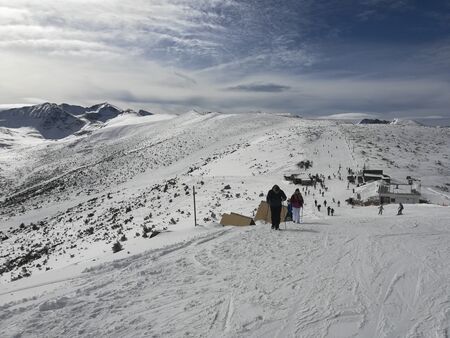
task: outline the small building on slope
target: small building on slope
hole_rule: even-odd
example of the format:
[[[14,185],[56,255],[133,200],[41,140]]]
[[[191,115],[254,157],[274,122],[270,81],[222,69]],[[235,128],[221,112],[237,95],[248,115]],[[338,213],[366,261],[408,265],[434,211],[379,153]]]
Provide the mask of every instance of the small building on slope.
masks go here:
[[[385,204],[392,203],[402,203],[406,204],[419,203],[421,195],[421,185],[420,181],[416,180],[412,181],[412,180],[407,183],[405,182],[394,182],[396,181],[389,182],[381,181],[378,188],[378,192],[379,198],[381,203]]]
[[[361,204],[369,205],[383,203],[381,204],[398,203],[409,204],[420,203],[421,191],[420,193],[421,187],[420,181],[416,180],[411,180],[407,183],[399,182],[392,180],[388,181],[384,180],[379,180],[367,183],[361,185],[355,189],[355,194],[354,199]]]
[[[383,170],[379,169],[364,169],[359,172],[353,175],[349,175],[347,178],[349,182],[356,184],[361,184],[382,180],[388,182],[390,181],[390,176],[387,175],[383,173]]]

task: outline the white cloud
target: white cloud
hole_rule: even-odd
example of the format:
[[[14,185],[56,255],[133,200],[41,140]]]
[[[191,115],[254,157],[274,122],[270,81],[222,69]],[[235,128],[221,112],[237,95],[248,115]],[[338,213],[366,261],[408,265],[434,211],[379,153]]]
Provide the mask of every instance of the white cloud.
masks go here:
[[[13,108],[18,108],[26,106],[33,105],[29,103],[15,103],[13,104],[0,104],[0,110],[12,109]]]
[[[19,8],[12,8],[8,7],[0,6],[0,25],[20,24],[27,20],[29,16],[29,11],[25,9]]]
[[[321,116],[317,118],[322,119],[343,120],[358,120],[368,118],[372,119],[377,118],[378,118],[378,116],[372,113],[359,113],[353,112],[351,113],[341,113],[329,115]]]
[[[0,0],[0,7],[4,13],[0,17],[0,38],[3,48],[28,47],[28,51],[34,51],[39,42],[43,42],[45,49],[51,52],[58,50],[59,55],[65,51],[70,52],[74,49],[70,48],[61,50],[58,46],[76,45],[76,50],[85,43],[86,49],[91,50],[90,46],[94,44],[101,45],[106,49],[113,50],[121,49],[122,53],[136,52],[147,53],[167,47],[167,44],[172,44],[173,50],[188,48],[199,51],[217,46],[208,36],[207,31],[221,30],[221,26],[202,20],[205,16],[196,3],[171,0],[165,1],[128,1],[108,0],[80,1],[68,0],[64,1],[42,0],[38,2],[18,0],[13,2]],[[54,39],[54,50],[50,50]],[[64,45],[62,40],[68,40]]]

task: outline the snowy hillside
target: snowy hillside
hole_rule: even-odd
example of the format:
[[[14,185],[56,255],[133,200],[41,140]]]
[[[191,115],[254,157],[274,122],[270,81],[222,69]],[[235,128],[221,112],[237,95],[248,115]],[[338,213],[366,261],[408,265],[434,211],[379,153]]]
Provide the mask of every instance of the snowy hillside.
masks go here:
[[[15,139],[15,147],[0,147],[0,337],[47,337],[51,336],[160,337],[446,337],[450,331],[450,252],[448,247],[450,216],[450,130],[411,125],[355,125],[257,113],[239,115],[191,112],[179,115],[115,114],[113,108],[100,106],[91,111],[111,117],[102,126],[55,141],[36,140],[6,127],[1,135]],[[386,205],[384,215],[378,216],[376,206],[352,208],[343,201],[352,195],[353,184],[347,187],[347,168],[360,169],[364,167],[384,169],[387,174],[402,180],[409,176],[421,179],[423,197],[433,204],[405,205],[404,216],[396,216],[396,205]],[[302,189],[306,201],[303,224],[283,223],[281,232],[270,231],[270,226],[259,222],[253,227],[222,227],[219,223],[222,214],[232,212],[252,216],[270,188],[276,183],[290,196],[296,187],[282,177],[292,173],[324,175],[327,189]],[[315,199],[323,206],[325,199],[335,211],[335,216],[328,216],[325,207],[319,211],[314,206]],[[196,190],[197,228],[193,218],[193,186]],[[90,113],[74,109],[70,115],[82,120]],[[312,168],[302,170],[296,165],[303,160],[312,160]],[[112,245],[119,241],[124,249],[113,254]]]

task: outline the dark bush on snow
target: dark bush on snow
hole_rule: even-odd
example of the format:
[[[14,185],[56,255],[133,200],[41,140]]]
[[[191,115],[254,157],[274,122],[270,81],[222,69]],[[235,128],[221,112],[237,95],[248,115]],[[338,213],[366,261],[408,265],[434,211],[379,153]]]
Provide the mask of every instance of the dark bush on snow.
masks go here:
[[[123,250],[123,248],[122,244],[118,241],[116,242],[115,242],[112,248],[113,253],[116,253]]]

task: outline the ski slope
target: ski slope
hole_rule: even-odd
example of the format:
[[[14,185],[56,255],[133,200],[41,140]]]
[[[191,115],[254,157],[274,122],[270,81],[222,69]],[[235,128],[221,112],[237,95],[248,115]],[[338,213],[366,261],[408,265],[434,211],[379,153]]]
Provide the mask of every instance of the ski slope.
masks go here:
[[[10,238],[0,243],[1,257],[20,257],[24,245],[31,247],[43,241],[52,242],[55,250],[25,266],[32,276],[11,282],[10,278],[21,275],[21,268],[2,274],[0,297],[0,337],[398,337],[448,337],[450,328],[450,303],[449,194],[445,187],[449,180],[449,130],[416,126],[354,126],[332,121],[316,121],[266,114],[227,115],[190,112],[179,116],[165,117],[148,116],[140,118],[113,120],[105,127],[85,137],[73,137],[32,147],[24,143],[3,151],[2,156],[12,158],[17,150],[23,156],[16,168],[10,166],[3,179],[11,181],[10,192],[19,196],[31,188],[33,194],[3,207],[0,228]],[[283,175],[298,171],[296,164],[305,159],[313,160],[313,167],[307,172],[325,174],[328,190],[322,195],[318,187],[305,196],[304,224],[283,223],[279,232],[270,230],[270,225],[260,223],[251,227],[223,227],[218,224],[221,214],[232,211],[251,216],[272,185],[277,184],[290,196],[296,187],[283,179]],[[353,194],[346,181],[346,168],[360,169],[365,165],[382,166],[388,174],[401,178],[408,173],[423,178],[423,192],[435,204],[405,205],[404,216],[396,216],[396,205],[387,205],[381,217],[376,206],[351,208],[343,201]],[[191,186],[197,189],[198,227],[193,226]],[[135,235],[145,224],[162,232],[150,239]],[[111,246],[124,233],[128,239],[122,251],[112,255]],[[328,216],[324,207],[320,212],[313,206],[316,199],[321,205],[325,199],[335,210],[335,217]],[[27,223],[44,221],[38,230],[31,230]],[[14,176],[19,170],[22,174],[19,181]]]
[[[341,216],[317,218],[300,225],[287,224],[280,232],[271,231],[267,225],[244,228],[215,228],[182,242],[86,270],[75,279],[47,285],[27,298],[2,304],[1,335],[7,337],[19,334],[23,336],[97,336],[238,337],[391,337],[395,336],[418,337],[446,337],[450,323],[450,272],[448,266],[450,255],[448,246],[450,217],[446,208],[426,206],[409,211],[407,216],[365,216],[362,211],[352,218]],[[14,299],[19,294],[10,291],[0,297]],[[386,213],[394,213],[393,207],[388,207]],[[370,213],[377,214],[373,207]],[[424,217],[428,213],[435,216]]]

